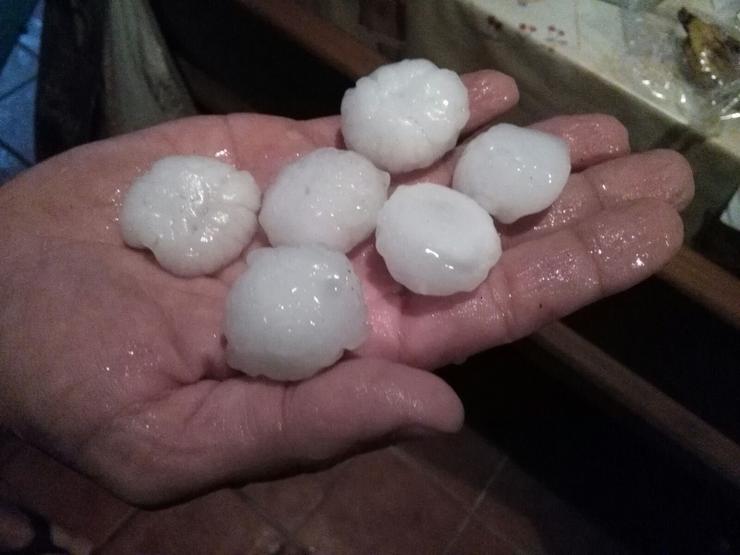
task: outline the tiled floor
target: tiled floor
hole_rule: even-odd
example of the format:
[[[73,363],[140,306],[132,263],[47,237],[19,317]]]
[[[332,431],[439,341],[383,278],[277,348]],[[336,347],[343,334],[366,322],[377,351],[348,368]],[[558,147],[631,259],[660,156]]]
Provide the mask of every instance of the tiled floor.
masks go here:
[[[136,510],[117,500],[86,479],[55,462],[38,451],[6,436],[0,454],[0,499],[39,512],[71,535],[86,540],[82,545],[95,545],[100,553],[251,553],[255,554],[322,553],[332,554],[459,553],[543,553],[547,551],[539,538],[540,530],[559,529],[564,536],[583,538],[582,554],[598,546],[601,551],[613,542],[581,517],[572,515],[558,498],[541,485],[533,482],[504,455],[469,428],[459,435],[425,440],[362,455],[328,470],[268,483],[249,485],[240,490],[221,490],[181,505],[158,511]],[[537,498],[532,511],[515,514],[498,491],[507,492],[513,487]],[[537,515],[542,506],[553,509],[550,514]]]
[[[38,512],[79,542],[79,553],[123,553],[380,554],[496,554],[679,553],[730,554],[738,552],[738,512],[718,488],[693,474],[645,441],[634,430],[596,409],[548,374],[534,369],[513,346],[471,359],[465,369],[455,368],[444,374],[464,399],[470,425],[457,435],[418,440],[358,456],[325,471],[218,491],[181,505],[157,511],[140,510],[124,504],[90,481],[14,438],[0,435],[0,553],[3,539],[2,503],[9,503]]]
[[[33,164],[35,160],[33,123],[37,73],[42,24],[43,2],[39,2],[23,33],[16,44],[0,74],[0,185],[19,172]]]

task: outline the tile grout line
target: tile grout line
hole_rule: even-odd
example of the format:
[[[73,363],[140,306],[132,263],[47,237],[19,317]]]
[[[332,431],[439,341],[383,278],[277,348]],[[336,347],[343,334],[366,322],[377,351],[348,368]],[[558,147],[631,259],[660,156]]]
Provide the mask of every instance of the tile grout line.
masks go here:
[[[106,535],[104,539],[97,544],[93,546],[92,553],[97,553],[113,540],[120,532],[134,517],[134,516],[141,511],[135,507],[131,506],[129,510],[124,516],[123,514],[116,526]]]
[[[5,150],[9,153],[15,158],[23,165],[27,168],[31,167],[33,164],[29,161],[19,152],[13,147],[0,138],[0,148]]]
[[[339,478],[337,476],[329,485],[327,491],[324,491],[321,499],[301,521],[291,530],[285,527],[281,522],[265,509],[245,491],[242,489],[233,490],[241,500],[246,503],[284,536],[289,541],[295,544],[304,545],[298,538],[300,532],[313,516],[326,502],[329,496],[329,492],[334,489]]]
[[[395,455],[405,463],[427,476],[436,485],[448,495],[464,506],[468,506],[468,501],[460,497],[458,493],[448,487],[446,482],[436,471],[415,458],[414,456],[395,446],[392,446]],[[496,473],[498,466],[507,460],[509,456],[504,456],[501,462],[499,460],[493,472]]]
[[[475,512],[484,500],[489,489],[496,479],[509,459],[508,455],[504,455],[504,457],[499,461],[491,475],[476,498],[471,508],[458,526],[455,532],[442,553],[442,555],[449,555],[451,549],[471,520]]]
[[[408,453],[394,445],[391,449],[395,456],[411,467],[428,477],[435,485],[462,505],[467,506],[467,501],[463,499],[455,492],[448,488],[445,481],[439,474]]]
[[[25,86],[37,79],[38,75],[38,72],[32,76],[22,81],[1,95],[0,96],[0,102],[1,102]]]
[[[287,528],[272,515],[261,507],[260,504],[250,497],[247,493],[240,490],[232,490],[240,500],[247,505],[250,509],[254,511],[271,526],[274,528],[287,540],[294,541],[294,534],[290,532]]]
[[[39,55],[35,50],[28,46],[20,42],[20,39],[16,44],[16,46],[24,50],[28,53],[32,55],[36,58],[38,59]]]
[[[34,163],[28,159],[15,148],[0,138],[0,146],[6,150],[28,168],[34,165]],[[12,88],[10,90],[0,97],[0,103],[27,85],[33,82],[37,79],[37,74],[34,74],[33,76],[23,81],[19,84]],[[33,128],[33,120],[29,123]]]

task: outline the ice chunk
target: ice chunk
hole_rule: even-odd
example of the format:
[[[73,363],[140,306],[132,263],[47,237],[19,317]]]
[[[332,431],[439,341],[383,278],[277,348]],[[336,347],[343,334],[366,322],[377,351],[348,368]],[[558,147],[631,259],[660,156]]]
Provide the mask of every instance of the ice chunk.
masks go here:
[[[265,194],[259,220],[273,246],[286,245],[321,244],[331,249],[346,252],[370,235],[375,228],[378,212],[386,200],[390,178],[389,174],[374,167],[371,162],[357,153],[333,148],[321,148],[310,153],[285,167]]]
[[[257,227],[257,212],[260,205],[260,191],[250,173],[211,158],[199,156],[169,156],[154,163],[151,169],[136,179],[125,196],[120,216],[120,221],[123,239],[130,247],[150,249],[161,266],[175,275],[188,277],[213,273],[238,257],[252,238]]]
[[[453,187],[474,199],[500,222],[509,224],[524,216],[536,213],[550,206],[560,194],[568,179],[570,172],[570,157],[567,142],[557,137],[540,131],[499,123],[474,139],[467,145],[456,166],[453,178]]]
[[[353,349],[361,345],[368,333],[367,312],[360,283],[345,255],[317,245],[295,247],[289,246],[258,249],[250,253],[247,259],[248,269],[235,283],[227,298],[225,332],[227,340],[227,361],[230,366],[252,376],[263,376],[282,381],[303,379],[336,362],[346,349]]]
[[[394,279],[416,293],[441,296],[474,289],[482,282],[501,255],[501,243],[491,218],[475,201],[452,189],[432,183],[425,183],[407,186],[399,186],[380,211],[376,233],[376,248],[384,259],[388,269]]]
[[[382,66],[369,75],[358,80],[355,87],[345,93],[341,107],[341,124],[343,137],[348,147],[370,159],[377,166],[392,172],[403,172],[428,166],[454,147],[461,131],[469,119],[469,105],[467,89],[457,74],[449,70],[439,68],[427,59],[413,59]]]

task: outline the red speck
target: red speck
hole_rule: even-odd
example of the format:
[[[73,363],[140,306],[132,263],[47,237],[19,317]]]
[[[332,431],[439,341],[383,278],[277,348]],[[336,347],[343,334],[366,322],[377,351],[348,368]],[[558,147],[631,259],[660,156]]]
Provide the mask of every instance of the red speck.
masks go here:
[[[520,30],[525,31],[526,31],[527,27],[528,26],[524,23],[520,23],[519,28]]]
[[[529,30],[530,32],[534,32],[538,29],[535,26],[531,25],[529,26]]]
[[[502,30],[500,29],[504,26],[503,25],[498,19],[491,15],[492,16],[488,16],[487,21],[489,25],[493,27],[497,30]]]
[[[556,27],[552,24],[548,26],[548,31],[553,32],[557,31],[556,30]]]
[[[558,33],[559,36],[564,36],[565,34],[566,33],[562,30],[559,30]]]

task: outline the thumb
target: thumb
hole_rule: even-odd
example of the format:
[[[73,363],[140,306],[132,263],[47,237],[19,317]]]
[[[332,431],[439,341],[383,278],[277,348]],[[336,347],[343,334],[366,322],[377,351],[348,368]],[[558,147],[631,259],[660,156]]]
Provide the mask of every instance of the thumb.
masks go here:
[[[438,432],[451,434],[461,427],[464,415],[460,400],[447,384],[432,373],[379,359],[357,359],[343,362],[309,380],[288,385],[270,381],[238,378],[217,382],[207,380],[185,387],[165,401],[158,412],[169,415],[167,457],[150,458],[125,473],[113,473],[123,480],[109,485],[120,495],[136,503],[149,505],[163,503],[228,484],[270,478],[335,461],[356,451],[393,442],[397,439]]]
[[[449,433],[457,431],[462,425],[464,414],[462,405],[456,394],[443,380],[429,372],[379,359],[358,359],[345,362],[312,380],[301,383],[286,394],[283,424],[283,434],[289,450],[300,455],[306,461],[321,461],[354,449],[358,446],[395,439],[438,432]]]

